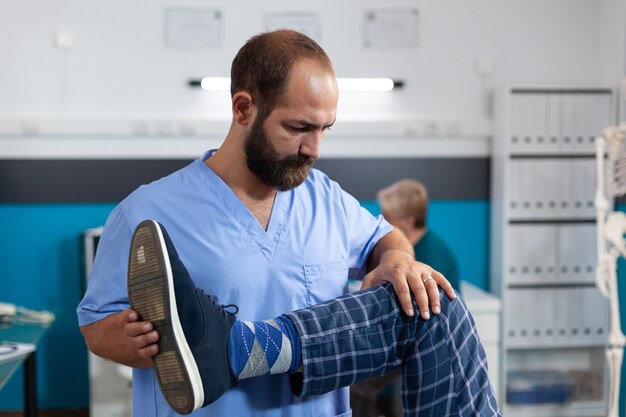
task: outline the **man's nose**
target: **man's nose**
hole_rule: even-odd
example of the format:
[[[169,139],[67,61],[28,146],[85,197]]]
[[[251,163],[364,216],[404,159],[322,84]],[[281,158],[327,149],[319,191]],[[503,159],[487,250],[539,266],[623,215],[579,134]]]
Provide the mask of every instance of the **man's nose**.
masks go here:
[[[305,138],[301,144],[300,149],[300,153],[307,156],[317,160],[320,156],[320,147],[321,141],[324,135],[324,131],[313,131]]]

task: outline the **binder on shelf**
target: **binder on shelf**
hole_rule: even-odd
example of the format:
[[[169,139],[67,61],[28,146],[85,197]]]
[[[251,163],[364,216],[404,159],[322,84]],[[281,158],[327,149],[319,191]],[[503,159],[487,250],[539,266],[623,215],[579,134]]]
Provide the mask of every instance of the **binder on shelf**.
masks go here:
[[[566,345],[571,341],[570,336],[571,326],[570,328],[572,310],[576,308],[577,305],[575,300],[570,295],[567,289],[561,289],[555,290],[551,289],[547,295],[543,298],[544,302],[552,302],[555,306],[553,314],[554,314],[554,322],[551,336],[547,342],[551,344]]]
[[[568,200],[571,206],[571,211],[570,216],[574,218],[581,217],[584,207],[585,198],[583,197],[584,193],[584,186],[583,182],[585,173],[581,169],[582,167],[579,160],[575,159],[571,159],[568,164],[570,164],[569,171],[570,178],[568,190]]]
[[[527,330],[524,324],[523,316],[525,315],[524,297],[520,294],[524,290],[514,289],[510,289],[507,293],[504,302],[510,312],[511,312],[510,317],[506,326],[507,332],[506,330],[505,338],[507,345],[514,347],[522,345],[527,334]]]
[[[583,149],[593,155],[595,152],[595,139],[605,127],[612,125],[612,114],[611,110],[612,106],[612,94],[608,92],[589,95],[587,110],[587,119],[588,123],[586,127],[586,147]]]
[[[593,144],[593,135],[599,133],[604,126],[598,125],[598,114],[595,106],[599,104],[598,102],[599,94],[586,94],[581,97],[581,105],[584,111],[581,111],[580,118],[580,131],[573,145],[573,149],[577,151],[590,153],[594,151]]]
[[[606,299],[596,287],[587,288],[582,301],[593,306],[591,312],[588,322],[592,332],[589,336],[591,341],[598,344],[606,344],[608,340],[609,326],[609,306]]]
[[[526,151],[530,153],[540,152],[545,145],[548,131],[547,126],[547,95],[543,93],[536,93],[534,94],[529,94],[528,101],[529,108],[528,131],[528,135],[530,139],[525,145]]]
[[[510,165],[509,170],[510,185],[509,202],[508,200],[510,217],[513,219],[523,217],[525,211],[523,207],[529,203],[523,194],[523,189],[526,176],[524,168],[525,161],[521,160],[513,160]]]
[[[522,191],[524,195],[527,195],[531,203],[529,212],[525,214],[532,219],[560,218],[569,214],[570,209],[569,204],[564,196],[567,195],[567,168],[568,161],[559,159],[529,159],[523,162],[526,166],[527,172]]]
[[[547,135],[548,131],[547,126],[547,95],[539,92],[530,92],[515,95],[511,103],[511,134],[510,139],[511,151],[514,153],[521,153],[541,151],[548,140]]]
[[[595,224],[563,224],[558,226],[558,257],[559,281],[565,282],[594,284],[595,280],[595,266],[597,265],[596,238],[595,234],[596,232]]]
[[[568,346],[601,346],[606,342],[608,321],[608,311],[606,302],[595,287],[575,288],[553,288],[509,288],[506,299],[509,310],[508,332],[506,336],[508,345],[515,348],[542,347],[546,348]]]
[[[584,99],[585,95],[580,93],[568,93],[566,94],[562,94],[562,132],[561,149],[568,151],[572,151],[574,149],[579,138],[583,135],[584,127],[581,122],[584,118],[584,113],[589,110],[584,108]]]
[[[562,123],[561,119],[562,111],[561,107],[562,105],[561,94],[557,93],[547,93],[546,118],[547,122],[546,129],[546,136],[547,138],[544,150],[548,152],[552,152],[558,150],[561,145],[561,136]]]
[[[508,291],[506,300],[510,310],[510,315],[507,339],[507,343],[512,347],[540,346],[545,347],[550,346],[554,337],[554,330],[558,325],[559,318],[558,314],[562,308],[560,300],[553,300],[553,289],[535,289],[513,288]]]
[[[581,171],[584,173],[582,181],[581,199],[583,203],[583,208],[581,216],[587,218],[595,219],[596,214],[595,203],[596,173],[595,161],[592,159],[580,159]]]
[[[517,224],[511,226],[509,233],[508,256],[509,263],[508,272],[508,282],[513,283],[552,283],[557,281],[556,226],[552,224]]]
[[[561,310],[560,325],[567,330],[564,336],[557,341],[573,346],[600,346],[606,343],[607,337],[606,328],[608,324],[608,311],[607,304],[598,290],[594,287],[587,287],[585,288],[565,288],[560,291],[560,297],[569,300],[569,308]]]
[[[584,291],[587,289],[574,288],[572,289],[566,289],[563,296],[569,298],[571,305],[563,318],[564,324],[567,329],[567,339],[570,344],[574,344],[587,341],[589,337],[583,330],[588,327],[589,318],[585,316],[593,311],[589,309],[592,306],[584,304]]]
[[[516,95],[511,101],[511,111],[510,115],[511,119],[510,124],[510,134],[508,139],[510,142],[510,149],[513,151],[517,151],[522,150],[527,133],[526,131],[528,124],[526,120],[527,114],[527,95]]]
[[[562,218],[567,216],[571,211],[571,204],[566,197],[568,193],[568,185],[570,180],[568,171],[569,165],[569,161],[564,159],[543,159],[541,161],[543,168],[543,175],[552,179],[547,183],[550,187],[545,197],[548,201],[547,205],[548,207],[546,215],[550,218]],[[538,184],[545,182],[541,177],[536,179]]]

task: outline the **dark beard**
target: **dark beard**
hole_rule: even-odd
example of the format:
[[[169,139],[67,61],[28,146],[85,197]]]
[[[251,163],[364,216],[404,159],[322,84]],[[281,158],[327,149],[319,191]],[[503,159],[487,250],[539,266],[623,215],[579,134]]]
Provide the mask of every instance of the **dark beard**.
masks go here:
[[[286,191],[294,188],[303,183],[308,176],[311,167],[315,161],[313,158],[296,154],[287,156],[281,159],[278,153],[268,139],[262,126],[264,120],[256,119],[245,140],[244,147],[247,166],[263,183],[280,191]]]

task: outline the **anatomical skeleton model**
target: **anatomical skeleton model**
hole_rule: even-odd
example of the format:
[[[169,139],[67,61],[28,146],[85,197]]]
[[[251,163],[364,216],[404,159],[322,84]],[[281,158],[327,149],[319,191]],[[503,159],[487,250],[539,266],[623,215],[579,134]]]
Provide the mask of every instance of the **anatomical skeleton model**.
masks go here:
[[[597,184],[595,200],[597,219],[597,237],[598,265],[596,271],[596,284],[603,294],[610,301],[610,330],[606,355],[608,360],[609,378],[608,417],[618,417],[621,370],[623,358],[623,351],[626,344],[626,338],[621,328],[619,298],[617,283],[617,261],[620,256],[626,258],[626,241],[624,235],[626,231],[626,215],[622,212],[612,210],[614,198],[626,194],[626,154],[624,142],[626,135],[626,123],[616,127],[606,128],[596,140],[596,154]],[[608,152],[608,159],[607,169],[605,169],[605,156]]]

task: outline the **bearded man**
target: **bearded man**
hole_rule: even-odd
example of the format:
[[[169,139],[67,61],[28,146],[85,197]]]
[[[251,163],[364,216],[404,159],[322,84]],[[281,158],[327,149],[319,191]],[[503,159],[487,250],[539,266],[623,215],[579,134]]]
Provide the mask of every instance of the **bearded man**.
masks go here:
[[[136,312],[129,308],[127,289],[128,253],[133,231],[144,219],[153,219],[166,228],[196,286],[225,304],[236,304],[239,308],[238,319],[251,321],[262,320],[341,296],[347,291],[348,278],[360,275],[365,289],[388,281],[392,284],[404,312],[410,316],[418,314],[425,319],[440,312],[439,283],[451,298],[455,294],[446,279],[427,265],[415,261],[412,247],[405,237],[381,217],[374,217],[336,183],[311,166],[320,155],[320,141],[335,121],[338,96],[336,76],[328,56],[317,43],[296,31],[282,30],[254,36],[238,52],[231,67],[232,124],[220,149],[207,152],[184,168],[134,191],[113,210],[105,225],[84,299],[77,308],[79,323],[88,346],[95,354],[133,367],[133,416],[175,416],[159,389],[152,359],[159,351],[160,336],[151,322],[139,320]],[[193,413],[202,416],[334,416],[350,414],[348,388],[305,399],[293,396],[286,373],[242,380],[212,404]],[[415,297],[417,313],[414,309],[411,294]]]

